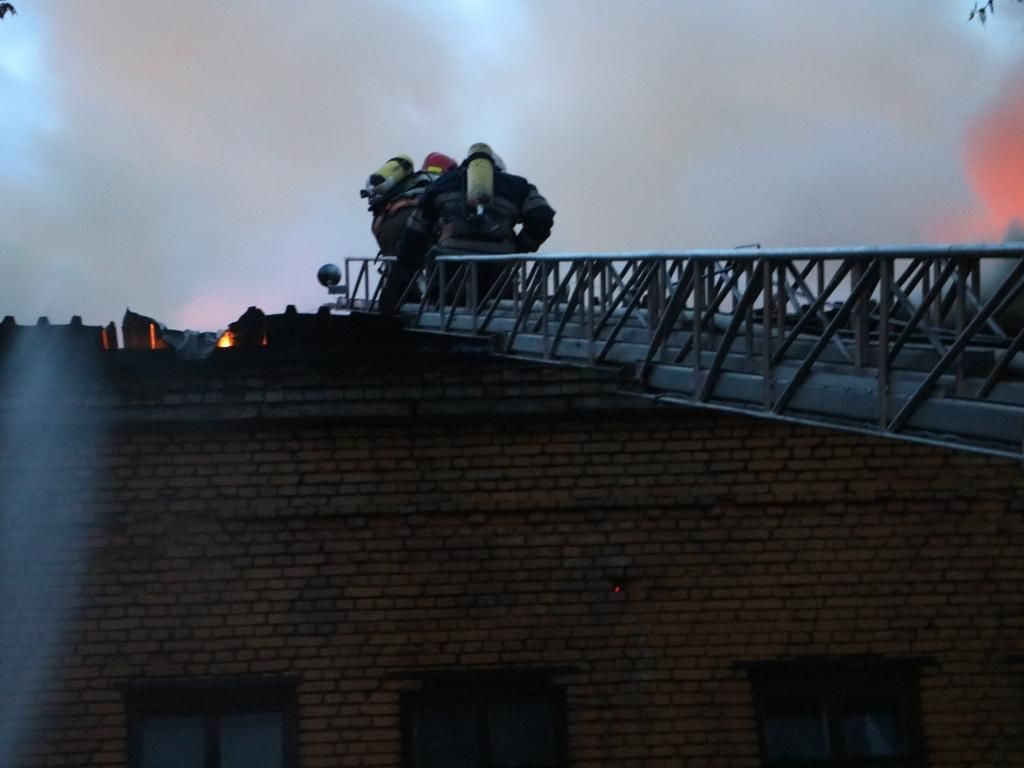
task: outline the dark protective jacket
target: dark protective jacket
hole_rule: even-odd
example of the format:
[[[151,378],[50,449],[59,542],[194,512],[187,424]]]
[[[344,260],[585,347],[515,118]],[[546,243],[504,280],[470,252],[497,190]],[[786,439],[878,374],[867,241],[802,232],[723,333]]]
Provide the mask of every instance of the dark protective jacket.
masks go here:
[[[437,252],[447,254],[504,254],[536,251],[550,235],[555,212],[532,184],[522,177],[498,171],[494,174],[494,198],[481,215],[466,204],[466,169],[461,167],[442,176],[427,189],[420,199],[415,211],[408,221],[399,252],[400,261],[418,264],[436,240]]]
[[[383,199],[372,203],[370,209],[374,216],[371,228],[378,243],[380,255],[397,257],[401,240],[408,220],[423,193],[438,176],[420,171],[409,177]]]

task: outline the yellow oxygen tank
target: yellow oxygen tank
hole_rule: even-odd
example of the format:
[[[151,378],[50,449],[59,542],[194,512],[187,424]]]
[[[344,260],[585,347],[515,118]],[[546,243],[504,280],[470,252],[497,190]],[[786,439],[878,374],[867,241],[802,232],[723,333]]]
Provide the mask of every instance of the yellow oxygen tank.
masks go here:
[[[492,201],[493,197],[495,164],[493,151],[486,143],[475,143],[469,149],[467,156],[467,170],[466,174],[467,182],[466,194],[467,204],[479,213]]]
[[[392,158],[370,175],[361,196],[365,198],[378,199],[385,195],[413,172],[414,167],[412,159],[404,154]]]

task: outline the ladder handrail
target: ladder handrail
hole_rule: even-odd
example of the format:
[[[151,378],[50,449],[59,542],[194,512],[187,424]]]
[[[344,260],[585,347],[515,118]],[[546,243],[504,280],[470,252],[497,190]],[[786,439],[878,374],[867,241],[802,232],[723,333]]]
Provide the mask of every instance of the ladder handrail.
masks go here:
[[[813,422],[1024,459],[1024,282],[1024,243],[765,249],[713,249],[603,253],[438,255],[428,279],[416,276],[424,295],[416,307],[402,306],[413,326],[445,333],[495,335],[498,352],[510,356],[632,369],[630,393],[688,402],[691,406],[745,410],[757,416]],[[377,311],[379,290],[370,298],[346,293],[332,308]],[[481,264],[505,278],[478,285]]]

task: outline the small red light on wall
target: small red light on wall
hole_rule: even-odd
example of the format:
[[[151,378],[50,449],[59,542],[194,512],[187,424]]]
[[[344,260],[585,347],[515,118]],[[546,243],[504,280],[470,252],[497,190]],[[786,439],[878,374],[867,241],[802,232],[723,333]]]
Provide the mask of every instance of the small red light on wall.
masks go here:
[[[617,594],[623,592],[624,590],[623,586],[617,583],[612,586],[612,592]]]

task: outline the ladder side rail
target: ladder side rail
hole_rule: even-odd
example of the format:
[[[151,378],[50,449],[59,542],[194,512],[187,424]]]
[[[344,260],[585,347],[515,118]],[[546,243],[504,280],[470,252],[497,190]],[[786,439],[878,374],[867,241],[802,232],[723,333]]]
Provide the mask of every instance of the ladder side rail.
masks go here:
[[[762,377],[763,399],[762,405],[766,409],[770,409],[774,395],[774,362],[772,358],[773,340],[773,284],[772,280],[773,262],[765,259],[759,265],[763,274],[762,301],[762,330],[761,334],[762,356]]]
[[[866,303],[871,294],[866,297],[862,294],[853,298],[853,287],[860,283],[860,278],[867,272],[861,261],[856,261],[850,275],[851,295],[847,302],[852,303],[852,310],[850,320],[853,335],[854,367],[859,373],[867,364],[867,351],[868,337]]]
[[[634,269],[627,283],[625,283],[614,297],[612,301],[606,308],[599,321],[595,330],[595,336],[599,336],[618,308],[632,295],[639,293],[638,288],[646,273],[638,269]]]
[[[992,311],[991,316],[993,317],[997,317],[1003,314],[1015,300],[1016,296],[1012,295],[1008,295],[1004,300],[1000,302],[998,306]],[[1024,254],[1022,254],[1022,259],[1024,259]]]
[[[734,311],[740,301],[742,294],[738,286],[738,280],[734,285],[731,295],[731,303],[732,311]],[[744,272],[746,271],[746,265],[741,262],[725,262],[730,266],[726,267],[737,271]]]
[[[364,263],[365,289],[365,296],[368,307],[372,312],[377,306],[376,300],[377,296],[376,288],[371,288],[371,267],[372,263],[368,260]],[[376,287],[381,285],[379,280]]]
[[[476,262],[468,262],[457,265],[455,273],[452,277],[452,282],[455,286],[454,292],[451,298],[451,304],[447,319],[442,324],[444,331],[448,333],[459,309],[460,305],[460,299],[466,295],[466,288],[469,276]]]
[[[906,267],[892,283],[891,287],[896,297],[900,299],[900,304],[893,306],[900,311],[904,311],[908,320],[918,308],[912,298],[919,282],[923,284],[922,295],[926,292],[926,285],[929,266],[925,259],[918,257],[910,260]],[[890,315],[890,321],[895,320],[895,314],[891,310]],[[893,259],[894,267],[898,259]]]
[[[524,287],[522,303],[518,310],[513,327],[507,339],[507,348],[511,349],[515,339],[525,324],[537,296],[541,289],[541,283],[547,278],[542,269],[542,262],[536,261],[531,269],[529,277],[530,282]]]
[[[792,265],[792,260],[788,260],[783,263],[778,265],[775,270],[776,274],[776,284],[774,288],[775,294],[775,309],[776,313],[775,328],[777,332],[776,340],[780,342],[785,335],[786,319],[787,321],[786,312],[788,306],[787,285],[786,275],[788,267]]]
[[[541,269],[542,274],[541,285],[541,306],[540,311],[543,329],[542,334],[542,345],[543,353],[545,358],[551,358],[551,354],[549,334],[549,320],[548,322],[550,293],[549,290],[549,281],[552,276],[557,280],[557,270],[558,262],[554,262],[554,271],[549,266],[549,262],[541,262]]]
[[[923,270],[926,269],[924,258],[917,257],[910,260],[908,264],[896,279],[895,284],[906,290],[908,294],[912,293],[916,287],[917,283],[921,281],[924,275]]]
[[[968,298],[973,303],[975,311],[980,311],[981,305],[980,300],[982,288],[981,283],[981,265],[982,259],[980,256],[973,259],[968,292]],[[1009,335],[1001,326],[997,321],[995,312],[987,322],[990,327],[996,335],[1004,339],[1008,339]]]
[[[734,313],[743,315],[746,356],[748,364],[752,365],[757,351],[756,346],[756,321],[753,302],[746,308],[745,312],[741,311],[739,301],[735,306]],[[744,263],[737,263],[737,269],[746,276],[746,285],[749,285],[753,278],[754,265],[748,261]]]
[[[599,285],[595,290],[596,296],[600,296],[602,302],[601,306],[604,307],[611,293],[612,289],[610,284],[612,279],[610,273],[613,267],[612,265],[602,264],[598,273],[599,277]],[[593,259],[591,259],[592,268],[597,266]],[[597,332],[595,329],[594,333],[595,337]]]
[[[772,413],[779,414],[784,410],[808,374],[811,367],[829,342],[830,337],[844,325],[853,311],[855,302],[874,287],[878,265],[877,261],[872,261],[863,273],[848,297],[823,333],[795,371],[790,381],[771,409]]]
[[[595,297],[596,292],[595,281],[595,265],[592,259],[587,259],[586,264],[586,282],[587,286],[586,305],[583,309],[585,334],[587,343],[588,359],[593,363],[596,350],[595,342],[596,338],[595,329]]]
[[[908,320],[904,326],[904,330],[910,326],[919,308],[900,286],[894,284],[890,287],[892,295],[896,301],[896,307],[905,312]],[[945,348],[939,335],[928,323],[921,323],[920,331],[941,356]],[[895,362],[895,356],[892,356],[890,362]],[[921,309],[922,315],[925,310]]]
[[[437,297],[439,317],[440,323],[444,323],[447,287],[446,272],[446,261],[439,259],[436,262],[438,270],[438,290]]]
[[[913,297],[920,284],[920,294],[923,300],[931,285],[930,274],[931,266],[930,262],[923,259],[914,259],[896,281],[895,285],[908,297]]]
[[[419,280],[423,273],[421,268],[414,270],[400,296],[398,303],[399,307],[406,302],[405,301],[411,293],[413,286],[417,285]],[[383,286],[383,280],[378,284]]]
[[[519,262],[511,262],[502,268],[498,278],[485,294],[480,303],[481,309],[491,301],[493,295],[494,299],[477,329],[477,333],[484,333],[495,315],[500,305],[501,297],[505,292],[519,267]]]
[[[715,384],[732,343],[746,318],[747,310],[752,309],[761,292],[763,276],[763,270],[759,269],[754,265],[750,279],[747,284],[739,304],[733,314],[730,324],[720,342],[706,376],[697,394],[697,399],[702,402],[707,401],[713,393]]]
[[[645,325],[648,330],[648,342],[652,341],[657,327],[659,317],[664,309],[666,276],[665,264],[662,259],[652,259],[653,269],[646,293],[646,320]]]
[[[715,264],[714,260],[709,264],[697,258],[694,263],[694,293],[693,312],[690,336],[682,345],[674,361],[678,363],[685,357],[687,347],[692,345],[694,352],[692,385],[691,390],[694,395],[701,388],[703,374],[702,367],[703,340],[702,335],[706,282],[704,273],[709,267],[713,272]]]
[[[350,294],[354,297],[358,294],[363,281],[363,277],[366,272],[366,260],[362,259],[357,273],[355,286],[354,286]]]
[[[431,290],[435,285],[439,283],[439,274],[436,262],[426,271],[424,289],[422,293],[419,305],[417,309],[414,325],[419,326],[423,316],[430,303]]]
[[[959,336],[949,347],[944,355],[927,375],[890,424],[889,429],[894,432],[899,431],[906,423],[940,378],[967,345],[989,315],[1006,300],[1013,300],[1024,291],[1024,282],[1020,281],[1024,273],[1024,259],[1019,261],[978,313]]]
[[[954,288],[955,305],[950,309],[954,316],[955,328],[957,336],[963,333],[967,322],[967,301],[966,296],[967,288],[968,266],[964,257],[957,257],[956,279]],[[965,374],[964,365],[964,356],[961,352],[954,358],[953,365],[955,381],[955,392],[959,395],[963,395]]]
[[[998,383],[1016,355],[1024,344],[1024,327],[1015,336],[1009,345],[1002,353],[992,370],[979,389],[977,395],[978,399],[988,399],[994,387]]]
[[[576,271],[576,261],[572,261],[563,279],[559,280],[559,272],[555,271],[551,273],[556,283],[554,292],[549,295],[545,302],[544,313],[553,308],[559,303],[559,298],[568,286]],[[539,318],[533,329],[534,334],[539,331],[541,320]]]
[[[850,261],[842,261],[828,283],[816,298],[807,312],[803,313],[775,351],[773,363],[778,365],[789,348],[801,335],[814,316],[822,309],[829,299],[839,288],[848,273],[852,270],[854,262]],[[835,318],[828,320],[826,315],[822,314],[826,318],[825,329],[831,326]]]
[[[685,303],[693,289],[694,275],[694,259],[688,260],[680,278],[676,283],[663,309],[656,328],[652,336],[646,353],[637,373],[638,379],[643,380],[655,355],[659,352],[672,331],[673,327],[685,308]]]
[[[994,313],[987,319],[986,323],[997,338],[1008,339],[1009,335],[997,320],[998,313]],[[966,295],[967,300],[972,306],[975,313],[980,311],[981,303],[979,298],[980,294],[971,287],[967,290]]]
[[[384,280],[378,280],[376,284],[369,302],[371,308],[375,308],[379,311],[381,307],[381,295],[384,284]],[[369,275],[366,280],[369,284]]]
[[[700,313],[695,310],[694,322],[702,326],[706,325],[710,328],[711,321],[726,298],[736,293],[738,283],[744,272],[742,266],[738,265],[726,282],[714,297],[710,305]],[[690,351],[691,342],[688,338],[684,343],[674,359],[674,363],[680,363]]]
[[[941,303],[940,308],[941,326],[948,327],[951,323],[950,317],[955,328],[959,320],[958,315],[966,309],[966,296],[969,267],[966,261],[968,257],[964,255],[954,255],[953,259],[957,265],[957,274],[955,280],[948,286]],[[960,271],[964,273],[961,278]]]
[[[815,297],[806,283],[806,277],[813,268],[813,262],[809,262],[802,273],[797,271],[793,265],[788,265],[795,282],[790,291],[790,300],[798,311],[802,309],[798,302],[798,292],[802,292],[805,298],[811,302],[806,311],[801,312],[801,316],[815,314],[822,325],[822,329],[828,326],[829,320],[822,309],[823,303],[817,303]],[[843,358],[852,363],[852,357],[838,334],[833,339],[834,344]]]
[[[622,270],[616,269],[615,262],[608,262],[604,263],[605,278],[607,281],[605,288],[608,292],[613,291],[616,283],[621,288],[628,279],[627,274],[635,262],[633,259],[629,259],[624,262]]]
[[[478,321],[480,308],[479,285],[479,272],[478,263],[474,261],[469,264],[469,271],[466,292],[467,303],[470,313],[470,327],[473,333],[478,333]],[[495,279],[490,287],[492,288],[497,281]]]
[[[644,295],[644,289],[651,281],[651,276],[655,268],[654,264],[645,262],[643,273],[639,273],[639,283],[633,292],[626,306],[620,315],[612,329],[607,340],[596,356],[599,362],[604,360],[614,345],[620,332],[632,314],[636,310]]]
[[[889,357],[887,351],[890,338],[890,311],[894,295],[892,290],[894,265],[893,260],[879,256],[878,260],[879,278],[879,312],[877,369],[878,377],[878,427],[883,430],[888,421],[888,401],[890,386],[890,374]]]
[[[936,277],[933,284],[927,274],[924,279],[925,283],[930,283],[925,291],[920,304],[894,343],[889,351],[890,363],[894,363],[900,351],[925,316],[941,291],[946,280],[948,280],[956,265],[954,260],[949,260]]]
[[[981,257],[977,255],[962,255],[957,258],[964,260],[960,267],[965,273],[962,278],[958,277],[956,288],[951,288],[947,293],[943,311],[944,316],[948,316],[951,310],[960,313],[975,313],[980,311],[981,303],[979,298],[981,289],[980,280],[980,269]],[[986,320],[986,324],[996,336],[1004,340],[1008,340],[1008,335],[996,320],[998,309]]]
[[[731,273],[728,263],[722,262],[721,268],[719,268],[719,260],[715,259],[702,259],[698,260],[704,265],[705,280],[706,284],[703,293],[705,297],[710,296],[714,296],[721,292],[724,286],[728,283]],[[730,297],[727,295],[723,300],[723,307]],[[728,310],[732,310],[732,305],[728,305]]]
[[[585,300],[584,300],[587,281],[577,279],[563,311],[552,343],[551,355],[555,356],[564,334],[566,328],[576,313],[577,307],[584,308]],[[582,264],[574,261],[567,276],[575,271],[581,271]],[[580,319],[582,327],[586,333],[586,315],[582,314]]]

